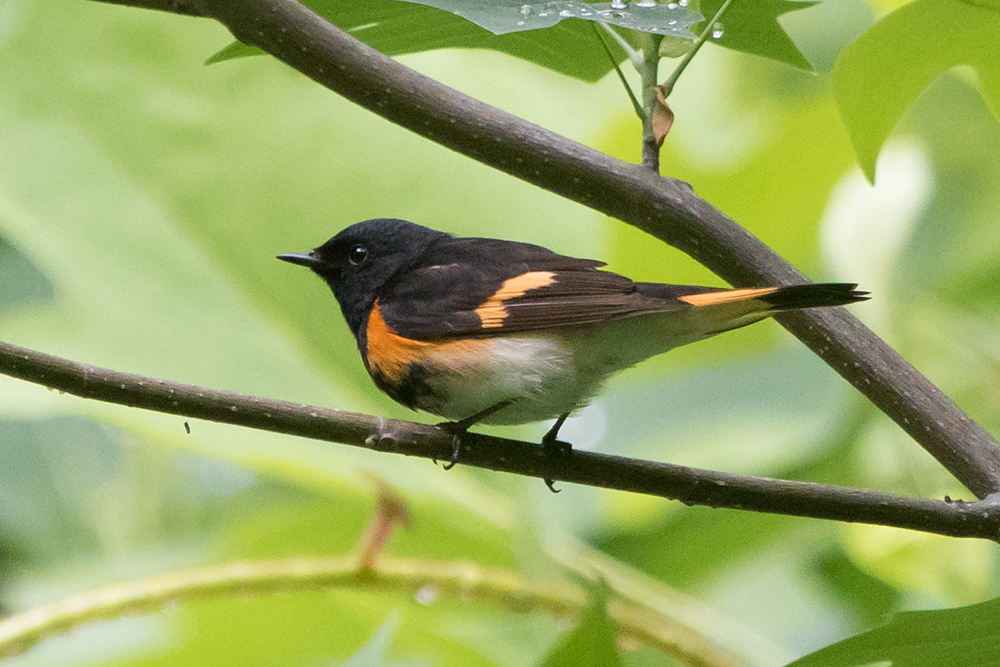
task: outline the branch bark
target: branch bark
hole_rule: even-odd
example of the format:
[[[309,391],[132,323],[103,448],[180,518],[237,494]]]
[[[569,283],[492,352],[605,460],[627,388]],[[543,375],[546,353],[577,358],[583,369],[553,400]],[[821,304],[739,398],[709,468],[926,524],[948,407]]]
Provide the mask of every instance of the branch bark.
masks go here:
[[[294,0],[123,0],[120,4],[200,14],[221,21],[240,41],[259,47],[324,86],[395,123],[483,163],[633,225],[682,250],[735,286],[781,285],[806,282],[804,276],[762,242],[698,196],[684,182],[663,178],[639,165],[628,164],[519,119],[410,70],[345,33]],[[784,314],[778,320],[917,441],[980,499],[1000,491],[1000,450],[995,439],[898,354],[845,310],[830,308]]]
[[[751,477],[574,450],[565,456],[546,457],[540,445],[468,433],[463,439],[461,464],[546,479],[659,496],[688,504],[899,527],[957,537],[1000,540],[1000,504],[987,501],[972,503],[917,499],[832,485]],[[452,434],[437,427],[285,402],[171,382],[88,365],[0,342],[0,373],[88,399],[372,449],[377,451],[444,460],[452,454]]]

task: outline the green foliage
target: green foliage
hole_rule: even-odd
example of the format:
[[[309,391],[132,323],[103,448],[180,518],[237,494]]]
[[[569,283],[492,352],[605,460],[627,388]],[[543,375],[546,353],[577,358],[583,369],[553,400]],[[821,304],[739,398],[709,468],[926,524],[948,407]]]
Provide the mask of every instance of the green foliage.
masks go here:
[[[721,284],[702,267],[656,240],[392,127],[265,58],[200,67],[231,36],[210,22],[72,0],[12,4],[0,38],[0,339],[116,369],[308,403],[420,420],[373,389],[331,295],[318,279],[274,260],[276,254],[313,248],[349,223],[375,216],[399,216],[455,233],[518,239],[601,260],[640,280]],[[647,604],[748,665],[777,665],[867,629],[892,612],[975,603],[998,595],[995,544],[704,508],[566,485],[556,496],[539,483],[459,467],[447,473],[425,462],[206,423],[150,414],[87,402],[0,377],[0,605],[14,612],[113,582],[234,560],[348,553],[363,533],[374,504],[366,469],[399,486],[414,516],[413,528],[392,535],[386,557],[497,567],[549,584],[572,572],[600,573],[617,596]],[[867,7],[835,25],[816,19],[825,6],[781,17],[791,42],[775,26],[783,5],[736,0],[718,45],[738,38],[744,25],[758,25],[768,39],[742,38],[766,59],[706,47],[670,98],[678,119],[663,151],[664,173],[680,177],[815,279],[862,280],[876,298],[853,310],[990,430],[999,433],[1000,129],[990,111],[991,70],[932,78],[891,131],[873,189],[853,169],[851,139],[839,122],[830,77],[790,68],[794,48],[828,63],[874,13]],[[735,472],[854,485],[926,497],[971,498],[951,478],[812,355],[771,322],[678,350],[615,379],[594,405],[569,421],[562,434],[577,446]],[[159,613],[92,624],[43,642],[10,665],[340,665],[527,665],[599,637],[605,661],[613,661],[607,616],[595,606],[577,631],[569,619],[461,597],[435,599],[433,587],[419,595],[335,588],[170,604]],[[344,27],[395,56],[446,47],[487,48],[541,64],[540,68],[492,53],[434,51],[405,57],[419,71],[583,142],[635,160],[638,126],[589,22],[569,19],[549,29],[495,36],[458,17],[416,4],[373,1],[335,4]],[[830,660],[907,659],[892,646],[914,632],[930,664],[948,665],[935,638],[950,637],[956,664],[975,664],[979,643],[993,640],[994,602],[965,609],[899,616],[890,625],[829,649]],[[940,3],[938,38],[920,46],[929,54],[975,48],[987,21],[945,29],[962,12],[996,11],[995,3]],[[658,651],[622,643],[619,656],[625,665],[678,664]],[[512,437],[539,438],[545,425],[496,430]],[[920,0],[879,22],[875,36],[900,13],[926,11]]]
[[[397,630],[399,623],[398,614],[391,614],[383,623],[372,637],[354,654],[340,665],[340,667],[414,667],[427,664],[424,660],[410,661],[393,661],[388,658],[389,648]]]
[[[895,667],[995,667],[1000,664],[1000,598],[988,602],[961,608],[929,611],[900,613],[887,624],[830,646],[790,663],[787,667],[849,667],[879,663],[888,663]]]
[[[576,78],[593,83],[614,69],[592,29],[593,20],[628,30],[650,32],[682,38],[694,37],[689,28],[702,19],[700,15],[677,3],[664,4],[626,3],[622,9],[613,4],[566,1],[525,4],[519,0],[495,0],[470,3],[463,0],[369,0],[362,3],[339,0],[314,0],[304,3],[331,22],[389,56],[447,48],[474,48],[489,49],[512,55]],[[727,14],[727,27],[718,41],[720,45],[788,63],[811,71],[811,67],[775,20],[782,14],[808,7],[815,3],[786,0],[770,0],[736,4]],[[234,42],[208,59],[210,63],[262,53],[259,49]],[[721,4],[721,0],[705,0],[703,13],[710,18]],[[618,44],[610,43],[616,63],[625,60],[626,54]]]
[[[604,581],[592,582],[589,588],[590,599],[588,607],[573,630],[560,638],[543,660],[539,663],[539,667],[621,667],[623,663],[619,656],[616,643],[618,630],[607,614],[607,605],[610,591]]]
[[[724,29],[714,43],[734,50],[779,61],[807,71],[813,71],[812,67],[776,19],[786,13],[809,8],[818,3],[813,1],[757,0],[750,2],[735,0],[727,10],[722,20]],[[702,0],[700,4],[702,14],[708,18],[714,15],[724,0]]]
[[[876,159],[889,134],[917,97],[936,76],[957,65],[969,65],[975,70],[982,95],[996,116],[1000,118],[1000,25],[1000,9],[995,4],[968,2],[964,0],[915,0],[892,13],[874,26],[843,53],[834,70],[836,98],[860,163],[869,180],[874,180]],[[959,123],[961,119],[953,118],[947,122]]]
[[[497,35],[458,16],[432,7],[394,0],[368,0],[361,2],[338,0],[317,0],[305,4],[330,21],[372,47],[392,56],[449,48],[488,49],[515,56],[571,77],[590,82],[597,81],[614,68],[602,48],[590,22],[577,20],[563,21],[544,31],[534,30]],[[244,56],[261,54],[258,49],[235,43],[209,58],[210,63]],[[625,59],[625,52],[616,43],[611,46],[618,63]]]

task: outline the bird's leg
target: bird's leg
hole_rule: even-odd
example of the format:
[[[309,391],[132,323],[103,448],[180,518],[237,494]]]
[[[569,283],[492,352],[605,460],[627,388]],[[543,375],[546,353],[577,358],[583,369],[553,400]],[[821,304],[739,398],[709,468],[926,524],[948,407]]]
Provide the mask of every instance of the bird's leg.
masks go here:
[[[571,443],[557,440],[558,432],[568,417],[570,413],[568,412],[559,416],[552,427],[543,437],[541,442],[544,456],[550,459],[556,456],[566,456],[571,452],[572,448]],[[558,493],[558,489],[554,488],[554,480],[546,478],[543,480],[551,492]]]
[[[449,462],[442,467],[446,470],[450,470],[458,461],[460,452],[462,435],[464,435],[470,427],[513,403],[513,399],[509,399],[500,402],[467,418],[457,421],[437,424],[438,427],[453,433],[453,451],[452,456]]]
[[[551,429],[542,437],[541,444],[549,454],[556,453],[564,453],[573,448],[571,444],[557,439],[559,431],[571,413],[567,412],[558,417]]]

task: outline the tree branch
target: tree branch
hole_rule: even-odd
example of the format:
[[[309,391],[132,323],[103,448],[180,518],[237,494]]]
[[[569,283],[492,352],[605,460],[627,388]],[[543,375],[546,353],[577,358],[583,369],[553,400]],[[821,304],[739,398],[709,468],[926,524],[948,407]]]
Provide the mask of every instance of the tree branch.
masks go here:
[[[997,540],[1000,536],[1000,504],[987,501],[972,503],[925,500],[831,485],[750,477],[574,450],[565,456],[546,457],[540,445],[469,433],[463,439],[461,464],[516,474],[663,497],[689,504],[899,527],[957,537],[970,537]],[[0,342],[0,373],[88,399],[372,449],[377,451],[442,460],[452,456],[452,434],[437,427],[285,402],[171,382],[87,365]]]
[[[631,224],[685,252],[735,286],[783,285],[806,282],[796,269],[751,234],[699,197],[683,182],[663,178],[638,165],[631,165],[569,140],[460,93],[415,72],[362,43],[293,0],[149,0],[148,7],[169,10],[175,4],[221,21],[241,41],[261,48],[326,87],[397,124],[492,167]],[[778,320],[909,434],[981,499],[1000,490],[1000,450],[995,439],[890,347],[843,309],[830,307],[779,315]],[[124,0],[126,5],[146,4],[139,0]]]

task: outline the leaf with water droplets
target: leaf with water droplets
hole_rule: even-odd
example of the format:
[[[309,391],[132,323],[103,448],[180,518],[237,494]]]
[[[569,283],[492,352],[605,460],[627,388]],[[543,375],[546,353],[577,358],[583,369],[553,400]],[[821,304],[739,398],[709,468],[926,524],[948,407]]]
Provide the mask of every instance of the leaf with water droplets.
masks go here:
[[[651,0],[638,0],[634,2],[619,0],[608,3],[590,3],[577,0],[562,0],[530,3],[514,0],[400,0],[407,2],[433,7],[455,14],[497,35],[552,27],[565,19],[573,18],[599,22],[639,31],[679,37],[694,37],[689,28],[703,17],[679,3],[661,4]]]
[[[613,69],[613,65],[594,34],[592,23],[583,21],[563,21],[549,29],[496,35],[454,14],[424,5],[390,0],[306,0],[304,4],[333,24],[370,46],[391,56],[448,48],[466,48],[487,49],[512,55],[575,78],[590,82],[597,81]],[[236,42],[210,57],[209,63],[265,53],[259,49]],[[617,43],[609,42],[608,46],[619,64],[627,57],[624,51]],[[522,2],[515,5],[520,12]]]

